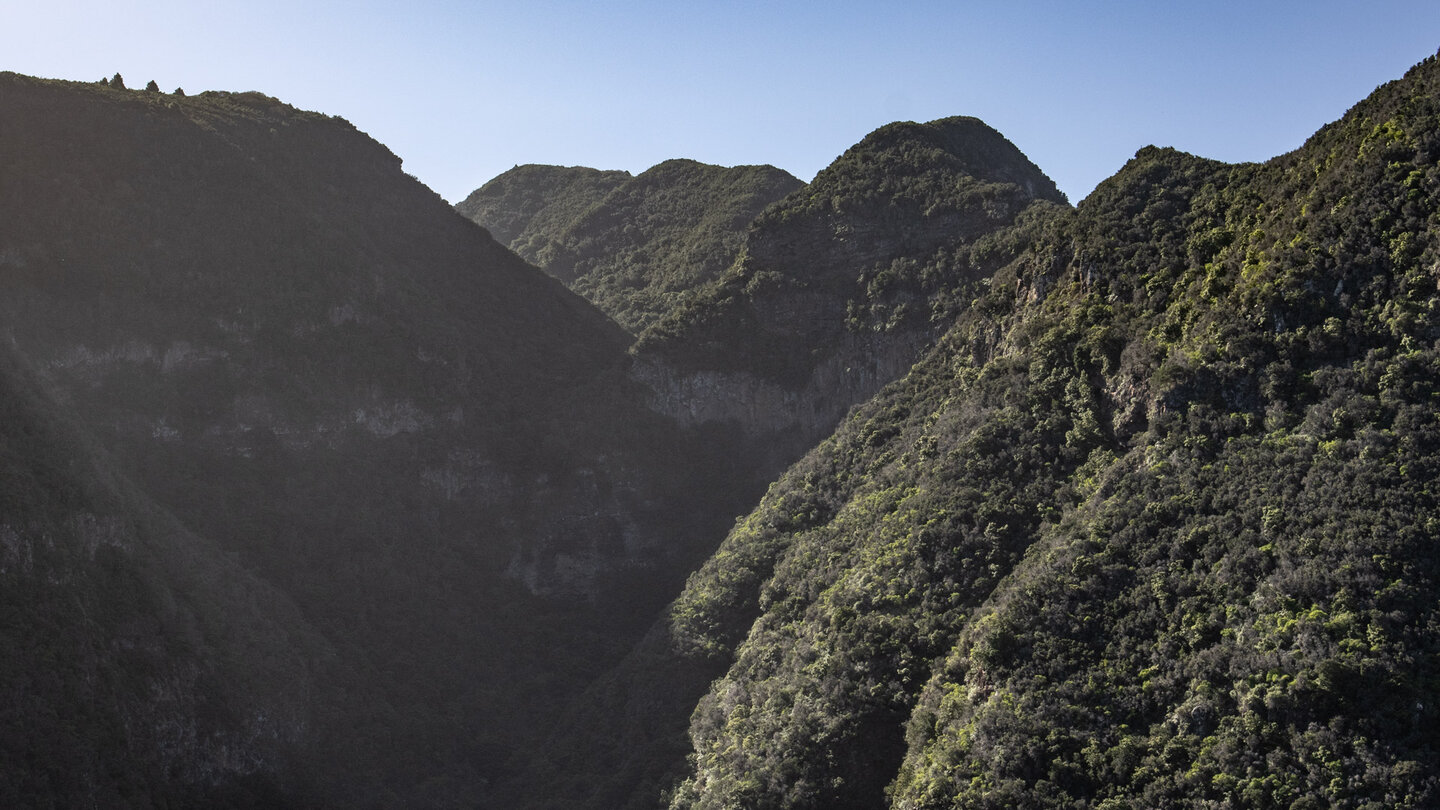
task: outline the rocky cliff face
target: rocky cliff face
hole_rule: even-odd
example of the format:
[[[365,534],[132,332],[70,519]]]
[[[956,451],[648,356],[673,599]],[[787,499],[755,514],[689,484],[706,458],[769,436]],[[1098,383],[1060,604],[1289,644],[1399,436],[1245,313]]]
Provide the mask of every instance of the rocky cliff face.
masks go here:
[[[700,371],[685,373],[652,358],[638,357],[630,373],[655,392],[650,400],[656,410],[676,418],[683,425],[694,427],[716,422],[735,422],[753,435],[765,435],[798,428],[806,436],[822,432],[833,425],[836,409],[867,398],[889,381],[903,374],[925,347],[925,335],[909,334],[901,336],[847,335],[814,371],[804,388],[795,391],[761,375],[745,371]]]

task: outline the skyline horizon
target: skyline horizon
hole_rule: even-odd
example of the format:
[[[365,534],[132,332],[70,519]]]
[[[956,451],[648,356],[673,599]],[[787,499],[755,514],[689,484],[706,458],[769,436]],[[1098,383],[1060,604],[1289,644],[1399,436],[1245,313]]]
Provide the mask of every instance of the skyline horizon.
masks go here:
[[[195,9],[177,0],[156,0],[119,8],[87,0],[12,9],[0,45],[9,56],[0,68],[39,77],[92,82],[119,72],[133,88],[155,80],[162,92],[259,91],[298,108],[342,117],[401,157],[410,172],[452,204],[516,165],[539,164],[640,172],[676,157],[722,166],[773,165],[806,182],[872,131],[895,121],[925,122],[958,115],[977,117],[1009,139],[1076,204],[1146,145],[1165,147],[1228,163],[1265,161],[1299,147],[1306,138],[1440,47],[1440,7],[1411,0],[1388,0],[1357,11],[1335,0],[1307,5],[1303,13],[1227,3],[1159,9],[1119,0],[1080,10],[1046,0],[992,7],[921,1],[894,9],[856,0],[823,6],[805,2],[773,8],[748,0],[716,8],[676,9],[645,0],[599,9],[567,0],[527,4],[481,3],[462,8],[437,0],[402,7],[384,0],[218,3]]]

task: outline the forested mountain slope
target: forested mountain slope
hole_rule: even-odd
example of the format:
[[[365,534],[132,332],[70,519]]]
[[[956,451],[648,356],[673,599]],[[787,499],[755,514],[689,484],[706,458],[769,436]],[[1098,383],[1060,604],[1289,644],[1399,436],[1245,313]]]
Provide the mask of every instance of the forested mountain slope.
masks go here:
[[[734,266],[639,340],[637,377],[657,387],[659,409],[696,425],[739,425],[748,441],[736,445],[736,454],[761,460],[777,473],[807,450],[850,406],[902,373],[976,295],[986,277],[1026,248],[1048,216],[1065,209],[1054,185],[1002,136],[975,119],[957,117],[927,124],[904,123],[881,128],[840,158],[811,184],[771,207],[757,219]],[[673,657],[668,628],[657,628],[624,662],[572,702],[539,748],[524,757],[536,773],[508,802],[520,807],[644,807],[653,803],[685,755],[684,721],[710,680],[724,673],[710,661]],[[656,333],[683,324],[683,332]]]
[[[187,532],[114,472],[99,450],[73,429],[8,346],[0,347],[0,645],[0,806],[13,807],[287,806],[273,772],[311,719],[312,670],[329,651],[289,601],[209,543]]]
[[[974,118],[952,118],[926,124],[898,123],[876,130],[819,174],[812,183],[766,210],[752,223],[735,264],[638,337],[636,374],[658,391],[657,407],[691,423],[736,422],[765,443],[790,446],[791,459],[830,432],[846,410],[904,372],[938,336],[944,323],[971,300],[968,288],[1014,256],[1014,227],[1065,201],[1052,182],[1003,136]]]
[[[1373,95],[1294,152],[1261,165],[1226,165],[1148,146],[1073,212],[1053,211],[927,357],[786,474],[687,586],[663,629],[674,669],[710,665],[723,672],[692,714],[690,774],[672,800],[677,807],[1428,807],[1440,802],[1436,693],[1440,686],[1437,475],[1440,469],[1440,63],[1433,57]]]
[[[972,118],[883,127],[751,224],[732,265],[633,341],[609,317],[514,255],[403,172],[396,157],[346,124],[251,93],[184,97],[0,75],[0,540],[1,671],[0,801],[18,806],[577,807],[1429,807],[1440,804],[1440,611],[1440,494],[1440,60],[1428,59],[1292,152],[1264,164],[1228,165],[1148,146],[1076,209],[1002,136]],[[756,471],[796,455],[843,417],[839,428],[790,468],[682,586],[736,514],[759,499]],[[630,180],[562,169],[539,184],[572,184],[571,202],[605,198]],[[529,201],[503,226],[518,235],[553,211]]]
[[[581,168],[522,166],[500,175],[471,194],[457,209],[483,226],[521,255],[580,293],[632,332],[640,331],[672,310],[689,292],[719,275],[735,259],[748,224],[767,206],[803,185],[797,178],[771,166],[723,167],[676,159],[663,162],[638,175]]]
[[[484,799],[489,785],[504,777],[509,754],[555,703],[623,652],[757,492],[754,469],[732,453],[723,431],[689,432],[646,409],[646,393],[626,376],[628,335],[588,303],[519,259],[401,170],[399,159],[343,121],[298,111],[257,93],[174,96],[0,74],[0,321],[15,353],[140,491],[292,602],[333,652],[314,672],[304,727],[284,764],[284,794],[307,806],[423,806]],[[92,729],[82,723],[56,745],[84,746]],[[14,659],[23,672],[47,672],[44,660]]]
[[[495,238],[529,261],[543,267],[541,252],[547,250],[555,239],[614,189],[633,178],[627,171],[607,171],[584,167],[568,167],[528,164],[503,173],[474,191],[455,207],[460,213],[487,228]]]

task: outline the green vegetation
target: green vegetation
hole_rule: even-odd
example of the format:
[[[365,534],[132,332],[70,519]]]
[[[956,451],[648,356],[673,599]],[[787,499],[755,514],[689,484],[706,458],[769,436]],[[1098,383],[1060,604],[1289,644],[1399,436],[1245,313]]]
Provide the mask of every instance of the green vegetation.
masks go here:
[[[583,167],[562,167],[531,164],[517,167],[492,179],[455,207],[459,212],[487,228],[498,241],[508,246],[528,261],[541,265],[540,252],[614,189],[632,178],[625,171],[604,171]]]
[[[18,361],[32,368],[96,452],[113,460],[116,479],[156,504],[225,562],[205,588],[264,582],[254,608],[224,610],[213,637],[165,625],[144,638],[204,649],[175,657],[174,737],[161,737],[177,769],[200,768],[205,789],[249,773],[300,806],[395,807],[489,800],[518,768],[508,760],[561,709],[557,695],[575,694],[629,649],[738,512],[754,501],[755,473],[720,431],[684,431],[644,408],[644,391],[626,378],[628,335],[600,312],[509,252],[404,172],[396,157],[340,119],[297,111],[260,93],[173,95],[0,75],[0,320]],[[125,726],[128,697],[169,676],[140,671],[162,655],[75,655],[52,667],[46,646],[25,644],[52,631],[73,646],[127,643],[124,622],[160,613],[180,574],[134,589],[135,570],[181,568],[186,557],[138,546],[113,577],[75,578],[45,599],[8,581],[27,606],[8,672],[21,682],[54,671],[54,692],[84,699],[49,727],[46,751],[86,752],[100,734],[109,757],[90,769],[100,795],[124,782],[129,765],[167,772],[145,748],[152,726]],[[319,650],[290,682],[309,689],[279,737],[253,719],[277,715],[248,689],[249,633],[270,633],[251,613],[277,610],[291,604],[278,630],[305,657],[312,632]],[[208,737],[186,736],[209,728],[266,735],[228,749],[240,760],[209,768]],[[127,688],[112,702],[87,681],[92,661],[115,662]],[[7,806],[46,806],[48,765],[37,774]],[[77,501],[72,510],[138,521],[128,500],[104,511]],[[163,604],[154,611],[111,601],[130,591]],[[56,452],[60,469],[91,456]],[[114,616],[117,624],[86,622],[90,612]],[[23,475],[6,493],[31,491]]]
[[[791,175],[769,166],[718,167],[687,160],[671,160],[660,164],[633,178],[628,173],[541,166],[518,167],[487,183],[456,207],[522,256],[573,288],[633,333],[637,333],[674,308],[691,290],[714,278],[730,264],[739,250],[746,227],[765,207],[803,185]]]
[[[1065,202],[1050,180],[1001,135],[973,118],[954,118],[923,124],[896,124],[877,130],[822,171],[813,182],[757,216],[735,265],[639,336],[635,351],[686,370],[745,371],[794,389],[802,388],[817,367],[857,345],[874,354],[880,346],[928,345],[970,295],[962,291],[1010,259],[1015,243],[1006,233],[1036,201]]]
[[[218,548],[187,532],[103,463],[103,454],[57,412],[63,410],[39,388],[32,371],[6,346],[0,353],[0,572],[0,693],[0,806],[58,808],[92,805],[118,808],[291,806],[272,773],[253,764],[274,760],[299,736],[313,666],[325,652],[323,643],[283,596],[223,555]]]
[[[1433,544],[1440,517],[1433,483],[1440,454],[1435,377],[1440,351],[1435,269],[1440,263],[1440,62],[1431,58],[1292,152],[1264,165],[1228,166],[1148,147],[1074,211],[1047,216],[1017,260],[996,275],[932,353],[784,476],[692,580],[670,614],[675,654],[728,667],[693,713],[690,775],[673,795],[673,807],[1153,807],[1158,806],[1427,807],[1437,802],[1435,689],[1440,682],[1440,588]]]
[[[840,159],[813,183],[765,211],[750,230],[740,259],[718,282],[705,287],[681,312],[693,313],[684,350],[695,349],[702,326],[729,342],[714,344],[711,367],[742,373],[761,373],[799,385],[810,363],[849,355],[857,369],[874,366],[874,356],[889,352],[913,359],[927,339],[966,310],[990,273],[1015,258],[1033,239],[1064,198],[1012,145],[975,119],[953,119],[926,125],[904,124],[883,128]],[[888,436],[899,413],[881,408],[859,443],[805,474],[806,493],[787,492],[782,522],[750,518],[736,532],[747,540],[708,562],[704,570],[727,585],[709,603],[683,608],[701,626],[657,626],[621,665],[575,700],[540,748],[523,755],[535,772],[529,790],[514,797],[515,806],[651,807],[671,783],[688,747],[684,725],[707,683],[723,674],[730,661],[726,650],[746,633],[760,584],[771,576],[774,558],[793,534],[827,521],[844,498],[836,480],[845,464]],[[874,371],[870,379],[849,389],[831,383],[804,392],[812,407],[835,415],[886,381]],[[813,427],[782,431],[762,442],[761,454],[808,437]],[[815,328],[807,339],[764,343],[776,330]],[[802,307],[818,305],[828,312],[829,324],[805,317]],[[871,471],[846,473],[846,487],[859,487]],[[1037,188],[1052,199],[1028,204],[1028,188]],[[649,355],[656,329],[641,339],[641,357]],[[842,218],[825,208],[833,200],[848,212]],[[884,365],[876,371],[896,375],[904,370]],[[757,452],[738,442],[734,453]],[[1010,201],[986,209],[985,201]],[[563,765],[584,762],[583,770]]]
[[[1440,56],[1377,91],[1295,151],[1263,164],[1228,165],[1149,146],[1074,209],[1014,146],[973,118],[884,127],[758,216],[739,213],[773,174],[668,162],[638,177],[576,169],[518,167],[460,207],[519,200],[492,224],[499,239],[529,245],[586,292],[645,328],[637,340],[405,176],[396,157],[340,120],[294,110],[260,93],[173,95],[0,75],[0,479],[0,804],[19,806],[828,808],[1433,807],[1440,803],[1440,554]],[[678,376],[755,379],[844,422],[760,495],[752,486],[767,456],[742,418],[685,429],[658,413],[634,370],[648,364]]]

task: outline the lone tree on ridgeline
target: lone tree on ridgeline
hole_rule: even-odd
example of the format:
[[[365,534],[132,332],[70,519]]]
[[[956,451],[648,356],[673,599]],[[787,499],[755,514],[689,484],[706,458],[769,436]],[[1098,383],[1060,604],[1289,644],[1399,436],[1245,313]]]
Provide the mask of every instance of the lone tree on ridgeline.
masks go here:
[[[110,81],[110,86],[117,89],[126,89],[123,78],[120,73],[117,72]]]

